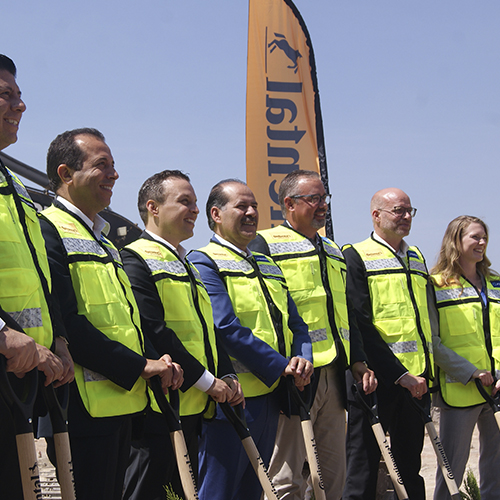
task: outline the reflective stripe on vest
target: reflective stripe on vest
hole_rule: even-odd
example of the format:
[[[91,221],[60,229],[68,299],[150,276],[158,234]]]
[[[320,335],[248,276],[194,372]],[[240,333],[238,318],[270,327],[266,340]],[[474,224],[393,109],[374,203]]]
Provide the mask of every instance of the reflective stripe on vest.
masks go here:
[[[500,365],[500,281],[497,276],[486,281],[488,304],[486,308],[474,286],[461,276],[460,283],[442,286],[435,285],[436,298],[440,321],[440,335],[443,345],[454,351],[474,365],[477,369],[490,371],[494,375],[498,376]],[[453,407],[466,407],[483,404],[484,400],[479,393],[473,380],[464,385],[449,375],[444,370],[439,369],[439,386],[444,402]],[[435,283],[443,283],[441,276],[437,275],[434,278]],[[491,393],[489,386],[486,390]]]
[[[284,274],[288,288],[300,315],[308,325],[313,351],[314,366],[319,367],[327,365],[337,358],[337,351],[334,332],[338,333],[337,340],[343,347],[347,362],[349,362],[349,326],[345,287],[345,276],[346,268],[343,254],[333,241],[323,237],[321,241],[325,253],[329,290],[324,287],[320,257],[313,243],[295,230],[284,226],[278,226],[258,233],[266,240],[271,255]],[[332,301],[328,300],[330,290]]]
[[[45,246],[35,206],[21,181],[11,172],[2,165],[0,172],[0,222],[2,229],[0,237],[0,305],[19,325],[23,330],[39,344],[50,348],[53,342],[52,325],[46,295],[51,291],[51,279]],[[42,281],[47,285],[46,293]],[[38,270],[35,262],[35,258],[39,266]],[[30,243],[34,250],[32,255]]]
[[[252,330],[254,336],[266,343],[279,352],[279,335],[276,331],[269,311],[270,307],[275,307],[281,312],[285,356],[290,358],[293,335],[288,326],[288,305],[287,292],[282,272],[269,257],[257,253],[253,254],[264,284],[262,284],[253,266],[246,259],[222,245],[212,242],[200,250],[215,263],[227,289],[235,313],[242,325]],[[231,357],[236,372],[246,397],[252,397],[266,394],[271,392],[277,387],[279,380],[269,388],[240,362]],[[268,289],[273,304],[266,303],[264,286]]]
[[[160,242],[152,241],[144,238],[140,238],[125,247],[144,261],[148,267],[155,284],[164,309],[164,320],[167,327],[172,329],[188,351],[208,370],[215,375],[217,364],[217,352],[211,304],[207,291],[199,278],[199,274],[193,265],[188,262],[185,264],[180,261],[178,256]],[[206,409],[209,398],[207,394],[192,386],[185,392],[179,391],[180,404],[179,409],[182,416],[193,415],[201,413]],[[155,411],[161,412],[153,396],[151,406]],[[193,283],[190,278],[187,265],[197,281]]]
[[[392,250],[370,237],[365,241],[352,245],[363,261],[366,271],[372,307],[373,323],[388,346],[409,372],[414,375],[422,375],[427,371],[430,378],[433,374],[432,337],[427,301],[427,290],[428,274],[424,259],[417,247],[410,247],[407,252],[408,268],[403,264]]]
[[[95,327],[110,339],[121,343],[138,354],[142,354],[142,337],[138,310],[128,278],[125,273],[118,253],[110,241],[103,236],[100,243],[86,226],[70,214],[52,205],[42,213],[58,232],[63,244],[69,264],[69,269],[77,301],[78,313],[85,316]],[[100,374],[91,371],[75,363],[75,377],[81,398],[89,414],[93,417],[103,417],[130,414],[142,411],[147,404],[146,383],[140,376],[130,391],[125,390]]]

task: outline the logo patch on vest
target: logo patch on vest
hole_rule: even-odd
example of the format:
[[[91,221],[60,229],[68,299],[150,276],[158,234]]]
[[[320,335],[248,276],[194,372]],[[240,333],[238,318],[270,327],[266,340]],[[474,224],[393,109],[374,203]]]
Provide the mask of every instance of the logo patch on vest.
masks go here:
[[[277,233],[279,234],[274,234],[273,237],[277,239],[287,240],[291,240],[293,236],[294,235],[288,234],[281,234]]]
[[[162,254],[161,253],[158,249],[154,248],[148,248],[143,251],[147,254],[161,258],[162,258]]]
[[[224,252],[219,251],[215,250],[214,250],[212,254],[215,257],[226,257],[226,253]]]
[[[60,223],[59,225],[61,229],[62,230],[68,233],[75,234],[73,235],[78,235],[80,234],[76,227],[73,223]]]
[[[368,257],[372,257],[384,255],[382,251],[369,251],[364,254]]]
[[[407,252],[408,256],[414,258],[419,259],[419,257],[417,253],[411,250],[407,250],[409,251]]]
[[[492,286],[496,288],[500,288],[500,281],[492,281],[490,282]]]

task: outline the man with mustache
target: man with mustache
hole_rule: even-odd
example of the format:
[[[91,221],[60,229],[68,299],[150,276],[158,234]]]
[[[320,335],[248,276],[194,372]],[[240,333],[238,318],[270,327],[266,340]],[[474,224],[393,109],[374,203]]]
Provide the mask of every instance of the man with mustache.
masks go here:
[[[165,170],[147,179],[139,190],[138,201],[139,212],[146,228],[139,239],[126,246],[121,253],[139,308],[143,330],[159,354],[167,353],[183,367],[185,376],[180,395],[180,411],[182,427],[195,477],[198,473],[198,440],[205,412],[214,410],[213,402],[229,402],[234,405],[243,401],[240,385],[234,380],[231,387],[223,379],[235,377],[228,355],[217,350],[210,299],[196,269],[188,260],[182,242],[192,237],[195,224],[199,211],[195,192],[188,176],[178,170]],[[127,472],[124,499],[139,500],[163,500],[165,496],[164,485],[172,484],[172,488],[180,497],[185,496],[176,471],[176,464],[165,419],[155,406],[155,411],[149,410],[146,417],[143,438],[132,443],[131,460]]]
[[[413,500],[425,500],[425,487],[423,478],[419,475],[424,434],[424,423],[419,413],[412,406],[409,398],[428,397],[428,381],[433,375],[432,337],[431,316],[434,306],[434,296],[424,257],[418,248],[407,244],[404,239],[410,232],[412,221],[416,213],[407,194],[396,188],[386,188],[374,194],[370,206],[374,232],[365,241],[352,245],[346,245],[343,249],[347,264],[347,291],[355,310],[366,353],[379,381],[377,392],[380,419],[385,431],[390,433],[391,448],[409,497]],[[347,477],[343,500],[375,500],[380,452],[363,410],[352,399],[348,405]]]
[[[95,129],[84,128],[65,132],[52,141],[47,154],[47,172],[51,185],[57,196],[52,206],[43,211],[42,230],[44,235],[56,293],[59,298],[69,341],[70,351],[75,361],[75,383],[71,385],[69,415],[69,434],[71,442],[76,495],[79,500],[121,500],[124,477],[130,450],[132,415],[142,412],[147,405],[146,380],[156,375],[160,376],[164,392],[169,387],[178,388],[182,383],[182,369],[165,354],[159,360],[153,351],[146,357],[138,310],[129,281],[124,271],[118,251],[105,235],[107,222],[98,214],[110,204],[113,186],[118,177],[112,154],[102,134]]]
[[[318,229],[324,227],[330,198],[318,174],[308,170],[295,170],[283,178],[279,190],[279,199],[285,223],[279,226],[261,231],[249,245],[252,250],[270,255],[283,271],[292,297],[301,316],[308,325],[312,344],[315,369],[315,395],[311,410],[311,417],[326,496],[330,500],[341,499],[345,478],[346,461],[345,454],[345,369],[350,366],[355,379],[363,384],[363,390],[367,393],[373,392],[377,384],[373,372],[367,368],[360,335],[355,318],[348,309],[345,287],[345,262],[339,247],[331,240],[318,234]],[[302,472],[306,454],[299,415],[289,417],[281,415],[273,454],[269,471],[278,492],[282,498],[300,500],[304,498],[305,488]]]
[[[199,270],[214,306],[214,321],[218,338],[230,356],[244,392],[246,404],[245,413],[250,430],[265,465],[269,463],[274,443],[280,410],[277,387],[281,377],[292,375],[298,388],[307,385],[313,372],[310,341],[305,323],[301,319],[287,290],[283,274],[270,257],[250,252],[247,247],[256,234],[258,219],[257,203],[252,192],[243,182],[232,179],[220,182],[212,188],[206,206],[207,219],[214,235],[208,246],[189,254],[190,259]],[[218,408],[215,419],[204,425],[200,447],[200,499],[205,500],[258,500],[263,492],[236,433]]]
[[[74,378],[73,363],[66,346],[66,333],[57,313],[51,292],[52,285],[44,243],[35,206],[21,181],[0,162],[0,354],[5,357],[7,371],[21,377],[36,367],[45,375],[45,385],[55,382],[55,386],[69,382]],[[19,124],[26,107],[21,97],[21,92],[16,82],[16,66],[10,58],[0,54],[0,151],[16,142]],[[0,398],[0,481],[2,497],[12,499],[23,498],[13,421],[9,411],[2,398]]]

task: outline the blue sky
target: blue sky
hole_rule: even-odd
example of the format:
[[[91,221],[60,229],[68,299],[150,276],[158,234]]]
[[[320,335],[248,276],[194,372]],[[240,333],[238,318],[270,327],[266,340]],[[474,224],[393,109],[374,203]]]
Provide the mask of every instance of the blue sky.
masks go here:
[[[496,208],[500,146],[500,3],[496,0],[334,0],[295,0],[307,25],[315,51],[324,125],[336,242],[341,244],[363,240],[370,232],[369,200],[376,190],[393,185],[407,191],[418,210],[408,242],[419,245],[431,266],[434,261],[447,223],[460,214],[478,215],[489,224],[491,232],[489,257],[500,272],[500,230]],[[28,108],[21,123],[18,142],[5,152],[36,168],[45,169],[45,154],[50,141],[63,130],[90,125],[102,130],[114,155],[120,177],[114,191],[112,209],[139,223],[136,202],[137,189],[148,176],[166,168],[178,168],[190,174],[202,212],[210,187],[224,177],[245,177],[245,114],[248,1],[240,0],[196,1],[192,0],[108,1],[19,0],[3,10],[4,28],[0,51],[12,57],[18,66],[18,81]],[[194,238],[185,243],[188,248],[204,245],[210,234],[203,213],[199,216]]]

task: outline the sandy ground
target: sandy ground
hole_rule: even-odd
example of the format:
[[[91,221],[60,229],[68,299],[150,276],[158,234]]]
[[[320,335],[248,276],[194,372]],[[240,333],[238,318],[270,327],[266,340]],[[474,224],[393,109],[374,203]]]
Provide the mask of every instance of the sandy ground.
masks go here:
[[[36,445],[38,464],[40,475],[42,491],[42,500],[61,500],[60,488],[56,478],[55,470],[48,458],[46,452],[46,446],[45,439],[42,438],[35,440]]]
[[[40,474],[42,482],[43,500],[57,500],[61,499],[59,487],[55,478],[55,471],[47,457],[45,450],[45,441],[42,439],[37,440],[37,451],[39,463]],[[432,500],[433,496],[437,463],[435,453],[429,438],[426,433],[422,458],[422,466],[421,473],[425,480],[426,488],[427,500]],[[467,467],[473,471],[477,479],[478,477],[478,463],[479,445],[477,427],[474,432],[470,453],[469,462]],[[438,431],[439,429],[439,411],[434,408],[433,415],[433,420]],[[382,500],[385,495],[379,496]]]
[[[430,439],[426,431],[422,456],[422,463],[421,474],[425,481],[426,489],[426,494],[427,500],[433,500],[435,481],[435,477],[438,466],[435,452]],[[466,470],[471,469],[478,480],[478,471],[479,443],[477,428],[476,428],[473,435],[471,446],[469,459]],[[392,493],[387,493],[387,486],[392,489],[392,484],[382,470],[379,473],[379,479],[377,500],[385,500],[392,499]],[[433,423],[439,435],[439,409],[434,408],[432,412]],[[463,489],[460,484],[458,488]]]

